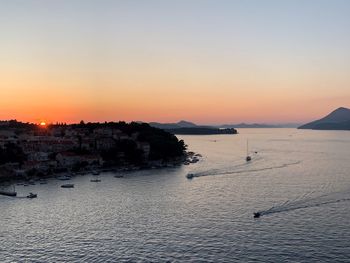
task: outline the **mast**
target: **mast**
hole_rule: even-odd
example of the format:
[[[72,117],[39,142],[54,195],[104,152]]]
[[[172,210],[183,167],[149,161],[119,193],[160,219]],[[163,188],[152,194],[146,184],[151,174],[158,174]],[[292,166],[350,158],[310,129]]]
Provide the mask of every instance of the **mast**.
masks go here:
[[[246,143],[247,145],[246,149],[247,153],[247,157],[249,155],[248,152],[249,154],[248,147],[248,138]]]

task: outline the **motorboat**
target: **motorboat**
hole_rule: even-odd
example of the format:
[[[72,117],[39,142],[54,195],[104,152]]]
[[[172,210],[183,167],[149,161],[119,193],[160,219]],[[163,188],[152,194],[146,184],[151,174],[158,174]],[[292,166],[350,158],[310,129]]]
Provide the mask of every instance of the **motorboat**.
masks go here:
[[[194,175],[193,173],[189,173],[186,175],[187,179],[193,179]]]
[[[31,198],[37,198],[37,194],[31,193],[30,192],[28,196],[27,194],[27,198],[33,199]]]
[[[259,218],[261,215],[261,213],[259,212],[254,212],[253,215],[254,218]]]
[[[99,175],[101,173],[98,171],[92,171],[92,175]]]
[[[61,188],[74,188],[74,184],[63,184],[65,185],[61,185]]]
[[[121,175],[116,175],[113,177],[118,178],[123,178],[125,176]]]

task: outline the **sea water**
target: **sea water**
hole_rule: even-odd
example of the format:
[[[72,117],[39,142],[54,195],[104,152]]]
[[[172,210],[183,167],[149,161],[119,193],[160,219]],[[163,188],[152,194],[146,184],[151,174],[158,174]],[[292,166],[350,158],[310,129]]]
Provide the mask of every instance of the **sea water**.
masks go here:
[[[60,189],[61,182],[51,178],[46,185],[15,186],[19,196],[24,196],[30,192],[38,193],[38,199],[0,197],[0,262],[203,262],[350,262],[350,131],[315,131],[291,129],[239,129],[238,135],[182,136],[191,151],[195,151],[203,156],[198,163],[181,167],[130,172],[122,178],[115,178],[113,173],[100,174],[101,183],[91,183],[92,175],[74,177],[70,182],[76,184],[74,189]],[[249,154],[253,159],[246,163],[246,143],[249,139]],[[191,180],[186,178],[186,173],[192,173],[196,176]],[[253,213],[259,211],[262,217],[253,219]]]

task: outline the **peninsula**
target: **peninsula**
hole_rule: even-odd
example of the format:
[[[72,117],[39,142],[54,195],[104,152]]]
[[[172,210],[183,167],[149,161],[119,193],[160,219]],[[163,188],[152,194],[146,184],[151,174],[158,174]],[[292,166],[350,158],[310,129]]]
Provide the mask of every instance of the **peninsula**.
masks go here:
[[[177,123],[159,123],[153,122],[149,123],[152,127],[156,127],[164,130],[173,134],[184,135],[206,135],[227,134],[237,134],[237,130],[232,127],[226,128],[202,125],[197,125],[191,122],[185,121],[182,120]]]
[[[134,122],[128,123],[122,122],[88,123],[70,124],[58,123],[53,125],[24,123],[13,120],[0,122],[0,179],[9,179],[17,177],[26,178],[34,176],[42,177],[66,171],[73,172],[80,172],[119,167],[131,169],[180,165],[186,158],[186,146],[183,140],[179,140],[176,136],[161,129],[155,128],[145,123],[138,123]]]

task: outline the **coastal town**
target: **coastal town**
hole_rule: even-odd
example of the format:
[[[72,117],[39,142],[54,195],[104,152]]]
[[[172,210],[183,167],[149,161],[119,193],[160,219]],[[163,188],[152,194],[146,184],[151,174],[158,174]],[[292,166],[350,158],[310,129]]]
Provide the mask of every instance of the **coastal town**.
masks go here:
[[[186,153],[186,145],[174,135],[159,129],[151,127],[144,123],[127,123],[123,122],[115,123],[82,123],[72,125],[62,124],[48,125],[44,123],[34,124],[24,123],[13,121],[0,121],[0,180],[16,178],[45,177],[66,172],[77,173],[114,169],[134,170],[139,169],[166,167],[172,167],[183,163],[187,164],[194,159]]]

